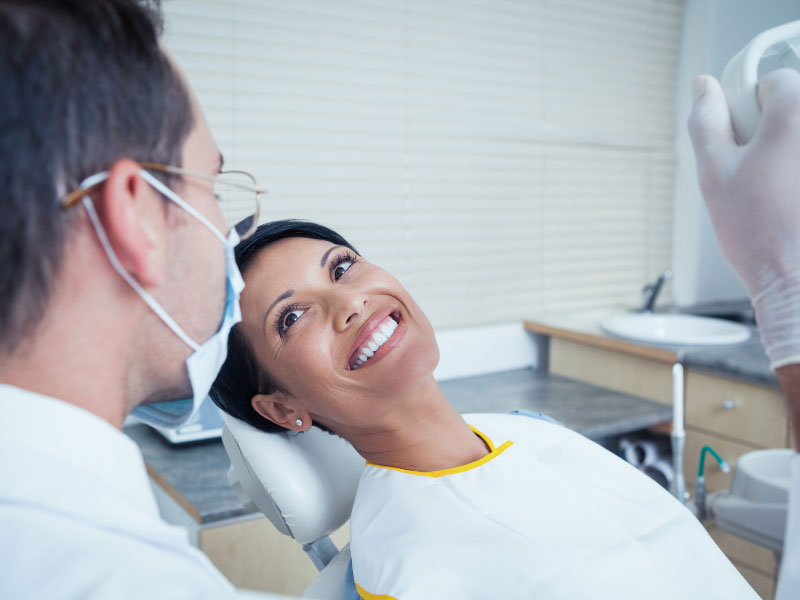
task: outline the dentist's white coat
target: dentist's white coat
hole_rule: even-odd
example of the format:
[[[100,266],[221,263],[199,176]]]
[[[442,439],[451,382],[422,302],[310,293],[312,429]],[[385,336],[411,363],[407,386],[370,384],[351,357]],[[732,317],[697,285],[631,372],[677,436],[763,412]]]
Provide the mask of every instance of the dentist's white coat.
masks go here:
[[[235,590],[201,551],[190,546],[185,529],[168,525],[160,519],[139,448],[124,434],[91,413],[63,402],[6,385],[0,385],[0,566],[0,598],[97,599],[186,598],[227,597],[235,594]]]

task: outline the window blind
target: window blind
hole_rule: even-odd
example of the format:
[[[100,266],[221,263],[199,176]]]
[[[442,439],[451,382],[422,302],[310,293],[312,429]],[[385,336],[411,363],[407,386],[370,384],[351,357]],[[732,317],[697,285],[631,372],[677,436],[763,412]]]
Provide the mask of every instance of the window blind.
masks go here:
[[[253,172],[268,189],[261,219],[296,217],[320,222],[341,232],[370,260],[388,269],[407,286],[437,328],[532,318],[556,311],[589,309],[638,301],[642,285],[670,265],[672,232],[674,93],[683,0],[324,0],[165,0],[166,42],[195,89],[228,165]],[[241,207],[229,207],[229,220],[241,217]]]

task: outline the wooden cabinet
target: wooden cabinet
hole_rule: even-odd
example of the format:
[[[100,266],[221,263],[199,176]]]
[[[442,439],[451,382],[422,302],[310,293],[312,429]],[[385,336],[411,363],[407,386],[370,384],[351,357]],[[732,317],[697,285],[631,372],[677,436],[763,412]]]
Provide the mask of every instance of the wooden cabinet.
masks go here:
[[[784,399],[778,390],[690,370],[686,374],[686,425],[723,437],[728,437],[758,447],[785,447],[788,441],[787,417]]]
[[[282,534],[263,516],[230,524],[202,529],[198,533],[198,546],[236,587],[298,597],[319,573],[298,542]],[[330,537],[340,549],[349,542],[349,524],[346,524]]]
[[[551,337],[550,344],[549,366],[550,372],[666,404],[672,404],[672,366],[677,360],[677,356],[673,353],[666,354],[645,352],[633,353],[615,348],[596,347],[576,341]]]
[[[762,448],[788,447],[790,440],[785,403],[778,389],[752,384],[725,377],[689,370],[686,374],[686,449],[684,457],[684,472],[690,489],[696,479],[700,452],[704,444],[712,447],[733,467],[742,454]],[[712,526],[708,530],[720,547],[764,599],[772,598],[776,582],[777,566],[774,556],[769,550],[718,530]],[[706,461],[705,474],[708,493],[729,488],[732,475],[723,473],[709,456]]]
[[[237,587],[295,597],[300,595],[318,575],[317,570],[298,542],[280,532],[262,515],[256,514],[213,523],[201,523],[196,509],[153,469],[149,467],[153,492],[161,515],[166,522],[186,528],[190,542],[204,552],[225,577]],[[331,535],[332,542],[340,549],[349,542],[349,522]]]

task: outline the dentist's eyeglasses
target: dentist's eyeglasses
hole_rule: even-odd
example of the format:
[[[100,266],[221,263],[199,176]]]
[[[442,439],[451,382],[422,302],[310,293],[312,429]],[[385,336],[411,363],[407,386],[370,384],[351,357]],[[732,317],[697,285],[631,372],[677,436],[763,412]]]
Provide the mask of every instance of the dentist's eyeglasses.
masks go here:
[[[216,175],[211,175],[190,171],[177,167],[147,162],[138,162],[143,169],[199,179],[213,183],[213,190],[226,221],[229,225],[234,224],[240,239],[245,239],[254,233],[258,225],[261,201],[266,190],[258,185],[257,181],[250,173],[243,171],[223,171]],[[82,187],[68,194],[62,201],[62,208],[66,209],[71,207],[102,184],[99,183]]]

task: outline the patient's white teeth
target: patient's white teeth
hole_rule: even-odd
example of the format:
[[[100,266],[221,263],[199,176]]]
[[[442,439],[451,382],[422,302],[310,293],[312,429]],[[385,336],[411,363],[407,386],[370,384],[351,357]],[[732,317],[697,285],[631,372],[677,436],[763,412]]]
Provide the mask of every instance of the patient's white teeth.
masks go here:
[[[356,369],[360,367],[372,357],[378,349],[390,339],[398,326],[398,322],[391,317],[387,317],[375,330],[372,334],[369,339],[365,341],[365,345],[359,349],[358,361],[351,368]]]

